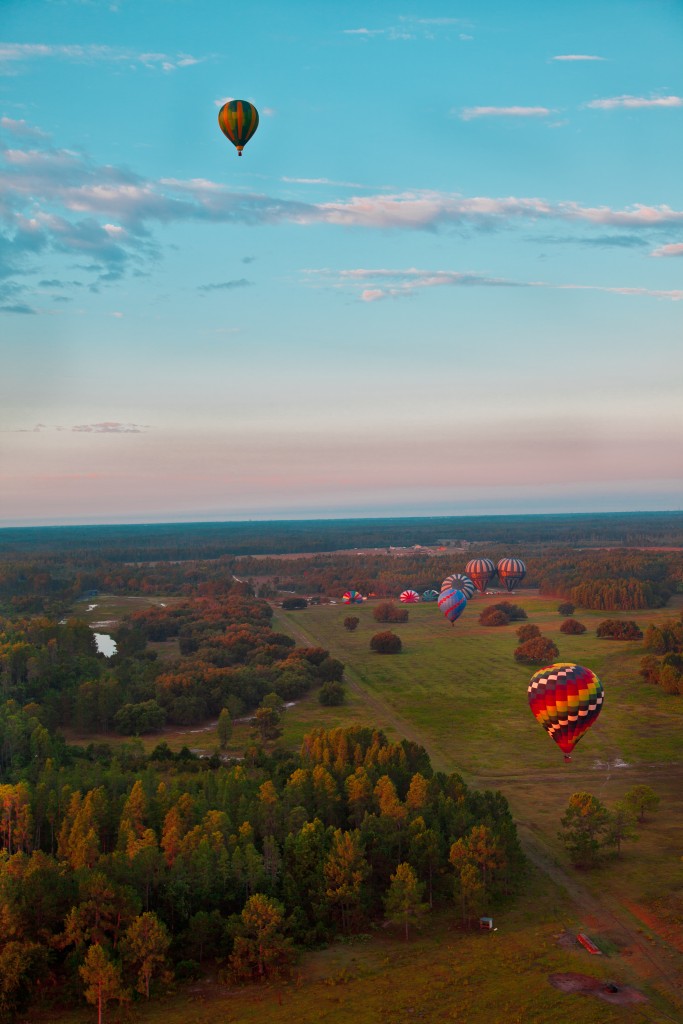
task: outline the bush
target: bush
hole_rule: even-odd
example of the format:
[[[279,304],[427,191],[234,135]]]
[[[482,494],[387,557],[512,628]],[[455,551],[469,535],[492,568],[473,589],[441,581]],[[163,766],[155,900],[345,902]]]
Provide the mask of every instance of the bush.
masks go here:
[[[409,612],[407,608],[396,606],[393,602],[385,601],[380,603],[373,609],[373,616],[376,621],[384,623],[390,622],[394,623],[399,622],[408,622]]]
[[[560,615],[565,616],[572,616],[575,610],[575,605],[570,602],[563,602],[558,606],[557,610]]]
[[[337,706],[345,703],[345,688],[339,682],[333,681],[323,684],[319,692],[318,698],[321,705],[328,706]]]
[[[371,649],[377,653],[386,654],[396,654],[400,652],[402,648],[402,643],[400,637],[390,631],[385,631],[374,635],[370,642]]]
[[[515,649],[514,656],[515,660],[523,664],[544,666],[552,663],[559,657],[559,650],[552,640],[548,638],[540,636],[527,641]]]
[[[577,635],[585,633],[587,627],[574,618],[568,618],[560,625],[560,632],[571,635]]]
[[[283,610],[300,610],[305,608],[309,605],[305,598],[297,597],[283,599],[282,606]]]
[[[531,639],[541,636],[540,630],[537,625],[529,623],[522,626],[517,629],[516,634],[520,642],[523,643]]]
[[[343,624],[345,629],[349,631],[355,631],[358,626],[360,621],[359,617],[355,616],[347,616],[344,620]]]
[[[491,606],[483,611],[479,617],[480,624],[486,626],[501,626],[509,624],[510,620],[508,616],[505,612],[494,606]]]
[[[659,674],[659,684],[664,693],[671,695],[683,694],[683,677],[679,671],[672,665],[663,665]]]
[[[597,636],[600,638],[607,638],[621,640],[639,640],[643,638],[643,634],[635,621],[617,620],[610,619],[602,622],[597,628]]]
[[[113,723],[115,730],[122,735],[141,735],[158,731],[163,728],[166,721],[166,711],[154,700],[149,700],[144,702],[124,704],[114,715]]]
[[[503,611],[508,617],[510,621],[527,620],[527,613],[522,607],[507,601],[503,601],[491,606],[496,609]]]

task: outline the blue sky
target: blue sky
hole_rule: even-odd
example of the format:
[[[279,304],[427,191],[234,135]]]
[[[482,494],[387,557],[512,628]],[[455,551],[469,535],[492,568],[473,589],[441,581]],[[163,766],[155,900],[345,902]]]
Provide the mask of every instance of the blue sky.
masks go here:
[[[0,12],[0,334],[4,371],[0,380],[0,524],[341,515],[681,508],[683,241],[683,6],[678,2],[371,3],[256,2],[249,5],[203,0],[4,0]],[[262,122],[241,159],[217,129],[218,108],[233,96],[256,103]]]

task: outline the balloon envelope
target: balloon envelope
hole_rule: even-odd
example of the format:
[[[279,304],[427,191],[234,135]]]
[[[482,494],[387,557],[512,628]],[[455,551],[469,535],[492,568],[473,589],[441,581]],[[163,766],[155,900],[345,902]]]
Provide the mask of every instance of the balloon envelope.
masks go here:
[[[532,713],[564,753],[567,761],[576,744],[596,719],[602,707],[604,696],[604,689],[598,677],[591,670],[572,663],[557,663],[537,671],[533,676],[528,687],[528,698]]]
[[[495,565],[491,559],[485,558],[477,558],[468,562],[466,566],[466,573],[471,579],[477,589],[482,593],[484,593],[489,583],[494,576],[496,571]]]
[[[345,592],[342,599],[345,604],[362,603],[363,597],[360,593],[354,590],[350,590]]]
[[[526,574],[526,567],[524,562],[516,558],[503,558],[498,563],[497,570],[499,577],[504,584],[507,590],[511,591],[522,582]]]
[[[472,597],[475,591],[475,587],[474,583],[470,577],[463,573],[455,573],[446,577],[441,584],[441,590],[452,589],[458,589],[462,591],[468,600]]]
[[[410,589],[403,591],[400,595],[400,601],[404,603],[415,603],[419,602],[419,595],[415,590]]]
[[[219,127],[223,133],[236,147],[239,155],[241,157],[243,148],[256,131],[259,123],[259,116],[256,107],[244,100],[230,100],[221,107],[218,116]]]
[[[460,616],[467,606],[467,599],[464,593],[460,590],[451,588],[447,590],[443,590],[439,596],[438,601],[439,608],[452,625]]]
[[[432,602],[437,601],[439,596],[439,592],[432,589],[424,591],[421,598],[423,602]]]

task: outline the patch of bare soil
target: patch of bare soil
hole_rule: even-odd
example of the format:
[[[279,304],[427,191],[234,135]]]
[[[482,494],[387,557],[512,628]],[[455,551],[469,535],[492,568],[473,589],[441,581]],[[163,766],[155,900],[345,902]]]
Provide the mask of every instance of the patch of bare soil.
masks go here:
[[[556,973],[548,976],[548,980],[553,987],[563,992],[594,996],[610,1003],[620,1005],[648,1002],[647,996],[630,986],[621,986],[582,974],[570,972],[568,973]]]

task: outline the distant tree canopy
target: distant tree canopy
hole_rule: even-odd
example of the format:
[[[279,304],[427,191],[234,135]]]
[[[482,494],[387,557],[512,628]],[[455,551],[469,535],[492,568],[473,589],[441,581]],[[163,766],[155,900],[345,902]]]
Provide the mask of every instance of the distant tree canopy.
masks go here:
[[[643,638],[643,634],[636,622],[632,620],[627,621],[625,620],[607,619],[599,624],[596,631],[598,637],[620,640],[639,640]]]
[[[282,608],[285,610],[302,610],[308,606],[308,602],[305,598],[295,597],[290,597],[282,600]]]
[[[573,616],[575,609],[575,605],[570,602],[564,602],[559,605],[557,610],[560,615],[565,616]]]
[[[386,654],[399,654],[402,648],[402,643],[399,636],[390,631],[386,631],[375,634],[371,639],[370,644],[371,649],[377,653]]]

